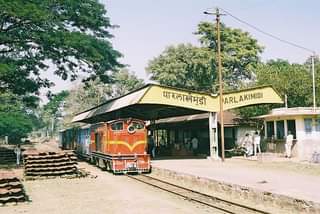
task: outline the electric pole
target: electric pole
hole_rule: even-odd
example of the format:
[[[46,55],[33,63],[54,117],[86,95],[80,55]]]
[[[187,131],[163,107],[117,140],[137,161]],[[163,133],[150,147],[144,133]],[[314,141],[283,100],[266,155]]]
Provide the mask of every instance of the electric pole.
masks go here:
[[[214,13],[204,12],[204,14],[211,15],[215,15],[216,17],[216,26],[217,40],[216,44],[217,48],[217,62],[218,66],[219,84],[219,103],[220,107],[219,111],[220,119],[220,127],[221,145],[221,160],[224,161],[225,159],[225,154],[224,135],[224,126],[223,107],[223,84],[222,71],[221,54],[221,50],[220,31],[220,16],[224,14],[220,14],[219,8],[216,8],[216,12]]]
[[[312,77],[313,93],[313,109],[315,112],[316,108],[316,98],[315,83],[315,71],[314,62],[315,54],[314,52],[311,58],[312,68]]]
[[[220,114],[220,124],[221,144],[222,160],[223,162],[225,158],[224,133],[224,128],[223,101],[223,87],[222,70],[221,55],[220,28],[220,15],[219,8],[217,8],[216,11],[216,19],[217,39],[217,59],[218,63],[219,83],[219,94]]]

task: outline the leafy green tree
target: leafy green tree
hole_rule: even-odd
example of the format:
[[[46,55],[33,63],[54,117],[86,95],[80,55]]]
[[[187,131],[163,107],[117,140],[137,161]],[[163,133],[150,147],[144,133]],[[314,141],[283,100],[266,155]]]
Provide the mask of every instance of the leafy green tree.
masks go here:
[[[257,72],[257,80],[256,84],[259,85],[268,84],[273,85],[278,92],[283,95],[287,94],[288,100],[288,107],[308,106],[312,106],[312,82],[311,73],[309,69],[305,65],[295,64],[291,64],[284,60],[272,60],[264,64],[259,65]]]
[[[50,87],[53,83],[49,80],[43,77],[41,73],[46,71],[50,67],[56,75],[60,76],[64,80],[68,79],[75,80],[78,76],[79,72],[84,72],[89,73],[87,79],[94,79],[97,75],[103,82],[107,82],[109,78],[108,71],[115,70],[122,65],[117,61],[121,55],[118,51],[114,50],[110,41],[111,35],[108,30],[114,27],[106,15],[106,11],[103,5],[96,0],[67,0],[63,1],[55,0],[0,0],[0,92],[10,91],[15,94],[38,93],[41,87]]]
[[[176,46],[170,46],[159,56],[150,61],[147,68],[146,67],[147,72],[151,74],[151,79],[159,82],[160,84],[189,89],[193,90],[210,91],[214,91],[214,88],[216,79],[215,64],[215,60],[212,52],[205,48],[196,47],[190,44],[181,44]]]
[[[59,128],[58,125],[59,120],[63,115],[63,108],[65,100],[69,94],[69,91],[61,91],[61,92],[50,97],[50,99],[48,103],[41,108],[41,114],[40,116],[42,120],[43,125],[47,133],[51,135],[49,136],[53,136]]]
[[[251,80],[254,76],[255,70],[259,62],[259,54],[263,52],[263,47],[259,45],[256,39],[252,38],[250,34],[239,29],[230,28],[223,24],[222,23],[220,28],[221,48],[221,54],[223,70],[223,78],[226,86],[233,88],[237,88],[240,83],[245,80]],[[212,23],[206,22],[201,22],[198,26],[198,30],[194,33],[199,36],[199,39],[203,47],[207,47],[215,53],[217,52],[217,44],[216,25]]]
[[[24,105],[22,99],[15,95],[10,93],[0,93],[0,137],[9,136],[9,143],[16,143],[20,142],[20,138],[26,137],[29,132],[32,131],[32,127],[36,126],[35,122],[38,122],[37,118],[33,115],[33,111]]]
[[[143,80],[138,78],[135,74],[126,69],[121,69],[120,71],[115,73],[114,76],[114,82],[112,86],[113,88],[113,92],[112,96],[115,97],[123,95],[133,90],[141,87],[144,85],[144,81]]]
[[[106,84],[99,80],[99,78],[90,81],[85,84],[81,84],[70,90],[69,94],[65,101],[64,110],[64,126],[69,126],[72,119],[74,115],[78,113],[86,110],[103,103],[112,98],[120,96],[128,92],[138,88],[144,85],[144,81],[136,77],[134,73],[130,73],[127,69],[123,69],[113,75],[113,82]]]
[[[312,106],[313,102],[312,93],[312,78],[310,68],[307,64],[291,64],[287,61],[279,59],[277,60],[271,60],[266,63],[262,63],[257,66],[256,75],[256,80],[252,84],[256,86],[263,85],[272,85],[280,94],[284,99],[284,95],[287,95],[288,107],[305,107]],[[243,117],[247,118],[263,114],[265,114],[273,108],[282,106],[284,105],[263,105],[240,108],[239,111]],[[320,97],[320,81],[320,77],[317,77],[317,99],[319,105]]]
[[[204,91],[217,92],[216,51],[216,34],[213,23],[201,22],[198,26],[197,32],[195,34],[199,36],[201,47],[193,46],[189,44],[181,44],[177,46],[170,46],[159,56],[151,60],[146,68],[147,72],[151,74],[151,79],[157,81],[162,84],[196,90]],[[223,73],[224,77],[225,87],[233,89],[239,87],[244,80],[252,80],[256,66],[259,61],[259,55],[262,51],[262,47],[249,34],[238,29],[231,29],[222,24],[221,29]]]

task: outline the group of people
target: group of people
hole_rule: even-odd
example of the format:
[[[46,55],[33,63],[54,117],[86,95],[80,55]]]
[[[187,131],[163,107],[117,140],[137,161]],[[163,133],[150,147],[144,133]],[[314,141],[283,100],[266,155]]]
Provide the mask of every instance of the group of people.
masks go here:
[[[245,148],[245,155],[246,157],[251,156],[256,156],[257,152],[260,153],[261,153],[261,148],[260,144],[261,138],[258,132],[256,131],[254,135],[252,136],[248,133],[246,133],[242,143],[242,147]],[[285,151],[285,157],[287,158],[291,158],[292,144],[293,146],[293,139],[294,137],[290,131],[288,131],[288,135],[286,136]]]
[[[159,147],[157,148],[157,146],[153,138],[152,134],[149,133],[148,135],[147,142],[147,146],[146,150],[148,154],[150,154],[152,158],[155,158],[156,156],[157,150],[159,151],[160,150],[161,152],[161,148],[167,147],[165,141],[163,137],[160,138],[159,143],[160,149]],[[191,141],[188,138],[185,142],[185,148],[191,151],[192,151],[193,155],[198,155],[199,141],[196,136],[192,136]],[[180,147],[181,145],[175,142],[174,147],[176,150],[180,150]]]
[[[261,153],[261,149],[260,144],[261,138],[257,130],[252,137],[249,133],[246,133],[242,143],[242,147],[246,148],[245,149],[245,155],[246,157],[256,155],[258,150],[258,153]]]

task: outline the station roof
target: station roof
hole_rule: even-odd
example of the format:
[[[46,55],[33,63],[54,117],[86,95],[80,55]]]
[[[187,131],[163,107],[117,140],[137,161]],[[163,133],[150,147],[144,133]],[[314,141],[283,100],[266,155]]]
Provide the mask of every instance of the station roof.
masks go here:
[[[208,120],[209,116],[209,113],[200,113],[202,114],[190,115],[189,115],[174,117],[160,119],[155,121],[155,125],[158,126],[162,124],[170,124],[181,123],[185,123],[198,120]],[[239,119],[240,117],[238,115],[231,111],[224,111],[224,125],[225,127],[229,127],[238,126],[239,124],[236,119]],[[217,117],[217,122],[220,123],[220,117],[218,112]]]
[[[171,117],[197,114],[207,112],[219,112],[219,97],[216,95],[188,90],[153,84],[148,84],[141,88],[120,97],[109,100],[106,102],[91,109],[85,111],[77,115],[73,118],[72,122],[76,122],[95,123],[103,121],[108,121],[120,118],[135,118],[145,120],[154,120]],[[237,91],[233,93],[226,93],[223,98],[224,110],[230,109],[246,105],[251,105],[263,103],[282,103],[282,100],[278,93],[270,86],[262,86],[260,87]]]
[[[319,116],[320,114],[320,108],[306,107],[296,107],[292,108],[280,108],[272,109],[270,113],[268,114],[255,117],[255,118],[262,119],[268,118],[272,118],[276,117],[277,118],[281,118],[291,116]]]

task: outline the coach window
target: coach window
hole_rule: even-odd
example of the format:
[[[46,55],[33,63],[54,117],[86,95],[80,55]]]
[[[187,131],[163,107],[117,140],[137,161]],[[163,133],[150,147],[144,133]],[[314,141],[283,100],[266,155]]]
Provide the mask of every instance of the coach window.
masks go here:
[[[115,131],[119,131],[123,130],[123,122],[116,122],[112,124],[111,125],[111,129]]]

